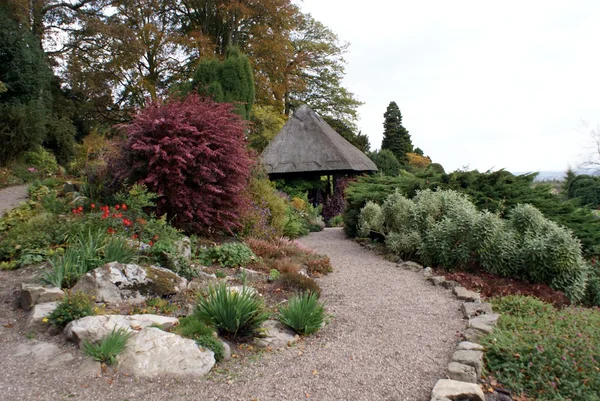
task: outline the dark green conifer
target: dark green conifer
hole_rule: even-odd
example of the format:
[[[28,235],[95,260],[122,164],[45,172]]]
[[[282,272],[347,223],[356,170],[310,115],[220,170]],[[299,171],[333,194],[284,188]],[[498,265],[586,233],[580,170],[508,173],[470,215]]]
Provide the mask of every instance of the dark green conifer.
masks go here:
[[[396,103],[392,101],[384,114],[384,131],[381,149],[387,149],[391,151],[402,164],[407,164],[407,160],[406,153],[413,152],[413,145],[408,130],[402,126],[402,115]]]

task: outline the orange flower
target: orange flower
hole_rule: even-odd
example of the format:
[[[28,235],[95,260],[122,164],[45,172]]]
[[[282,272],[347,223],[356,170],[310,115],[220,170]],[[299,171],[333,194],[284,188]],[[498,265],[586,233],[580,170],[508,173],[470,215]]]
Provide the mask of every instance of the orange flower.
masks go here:
[[[122,210],[127,210],[127,205],[126,204],[122,204],[121,206]]]

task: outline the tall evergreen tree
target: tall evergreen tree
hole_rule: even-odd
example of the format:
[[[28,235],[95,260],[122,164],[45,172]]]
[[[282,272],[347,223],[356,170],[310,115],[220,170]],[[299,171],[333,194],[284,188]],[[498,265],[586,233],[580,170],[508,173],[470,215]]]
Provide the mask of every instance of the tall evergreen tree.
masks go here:
[[[408,160],[407,161],[406,153],[413,152],[413,145],[408,131],[402,125],[402,115],[396,103],[392,101],[384,114],[384,131],[381,149],[387,149],[391,151],[402,164],[406,164]]]
[[[21,26],[5,4],[0,6],[0,81],[4,84],[0,96],[0,166],[4,165],[19,154],[41,144],[45,137],[50,105],[50,86],[52,74],[38,40],[27,30]]]
[[[212,96],[215,101],[232,103],[236,104],[236,112],[248,121],[250,117],[255,95],[253,73],[248,58],[240,52],[238,48],[233,47],[228,49],[226,58],[222,61],[215,59],[211,59],[200,62],[193,77],[192,83],[192,87],[197,88],[200,94]]]

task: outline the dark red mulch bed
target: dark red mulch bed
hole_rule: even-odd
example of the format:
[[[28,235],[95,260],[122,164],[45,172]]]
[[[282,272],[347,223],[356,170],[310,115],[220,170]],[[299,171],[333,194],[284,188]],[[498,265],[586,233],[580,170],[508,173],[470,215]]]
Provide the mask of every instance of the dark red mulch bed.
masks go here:
[[[436,274],[443,275],[449,280],[453,280],[459,283],[464,287],[470,290],[475,290],[485,297],[503,296],[515,294],[533,296],[551,304],[559,308],[570,305],[570,302],[564,293],[553,289],[547,285],[527,282],[505,277],[498,276],[487,273],[447,272],[442,270],[436,270]]]

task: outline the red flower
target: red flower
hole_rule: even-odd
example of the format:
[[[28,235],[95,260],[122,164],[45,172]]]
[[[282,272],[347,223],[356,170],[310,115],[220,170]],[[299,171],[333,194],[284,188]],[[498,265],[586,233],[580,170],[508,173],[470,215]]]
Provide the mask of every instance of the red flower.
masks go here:
[[[110,227],[107,229],[107,232],[110,234],[114,234],[116,232],[114,228]]]
[[[91,209],[95,209],[95,204],[93,203],[89,206],[91,206]]]
[[[79,206],[78,209],[78,211],[83,211],[83,206]]]
[[[77,209],[72,209],[72,213],[75,214],[77,213]]]
[[[149,246],[153,246],[154,244],[152,240],[148,242]]]
[[[134,240],[139,238],[138,234],[133,234],[132,239],[134,239]]]
[[[132,225],[132,221],[126,218],[123,219],[123,224],[126,226],[130,226]]]
[[[126,204],[122,204],[121,206],[122,210],[127,210],[127,205]]]
[[[120,206],[121,205],[116,204],[118,205],[115,205],[115,209],[118,210],[119,210]]]

